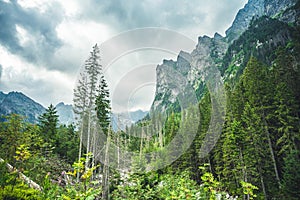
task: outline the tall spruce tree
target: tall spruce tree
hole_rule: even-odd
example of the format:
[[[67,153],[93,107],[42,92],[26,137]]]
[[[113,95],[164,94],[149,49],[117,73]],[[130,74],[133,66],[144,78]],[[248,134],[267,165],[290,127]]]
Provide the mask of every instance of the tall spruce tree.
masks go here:
[[[103,192],[102,191],[102,196],[105,200],[108,196],[109,190],[109,146],[112,138],[110,128],[110,124],[111,110],[109,96],[109,89],[103,74],[102,68],[100,68],[99,72],[100,76],[99,83],[97,90],[97,93],[95,99],[95,109],[98,122],[100,128],[107,137],[106,146],[104,155],[104,159],[103,176],[102,188]]]
[[[286,52],[281,48],[276,52],[276,56],[277,56],[273,65],[273,71],[275,91],[274,104],[276,109],[275,112],[275,119],[277,123],[276,131],[280,137],[277,141],[277,143],[280,149],[279,153],[287,155],[291,151],[298,151],[300,147],[300,138],[299,133],[300,129],[299,118],[299,99],[295,99],[298,95],[299,90],[299,86],[297,85],[299,77],[298,76],[299,74],[294,66],[293,59],[290,54]]]
[[[108,86],[105,79],[102,71],[99,72],[101,73],[100,82],[97,91],[99,93],[97,93],[95,102],[96,106],[95,108],[98,120],[101,128],[104,132],[106,134],[107,134],[110,122],[110,114],[111,110],[109,97],[109,93]]]
[[[100,80],[101,74],[102,65],[100,63],[100,51],[99,47],[96,43],[92,48],[89,56],[84,65],[84,69],[80,75],[77,86],[74,91],[74,110],[78,117],[78,123],[80,127],[80,145],[84,143],[87,152],[86,156],[86,160],[85,167],[87,170],[90,165],[90,157],[89,153],[95,153],[96,148],[94,146],[98,137],[97,136],[97,128],[95,128],[97,123],[97,118],[95,108],[96,108],[96,104],[97,86]],[[81,156],[82,150],[80,146],[79,157]]]
[[[300,181],[300,158],[299,151],[292,150],[292,151],[288,153],[287,157],[284,160],[284,165],[283,184],[283,194],[282,198],[287,199],[293,200],[300,199],[300,193],[299,189]]]
[[[80,75],[77,86],[74,91],[74,112],[77,114],[80,131],[80,135],[79,158],[80,159],[82,152],[82,144],[85,145],[86,151],[87,152],[86,157],[85,169],[87,170],[90,166],[94,166],[96,161],[95,156],[99,154],[98,150],[102,148],[98,148],[99,142],[99,128],[110,138],[109,134],[110,114],[110,106],[109,93],[108,86],[104,77],[102,69],[102,65],[100,63],[100,50],[98,45],[96,44],[92,49],[88,58],[85,63],[83,72]],[[108,169],[105,168],[103,172],[105,175],[105,180],[108,178]],[[104,157],[104,161],[108,155],[107,148]],[[106,196],[108,191],[103,191],[103,195]],[[107,181],[103,181],[106,183],[103,188],[107,188]],[[93,155],[92,160],[90,157],[90,153],[94,154]],[[106,145],[110,142],[106,141]],[[100,142],[103,143],[104,141]]]
[[[40,117],[39,115],[39,126],[41,134],[44,138],[46,142],[50,142],[48,143],[54,142],[56,134],[57,134],[58,121],[58,117],[56,109],[51,103],[50,105],[46,110]]]

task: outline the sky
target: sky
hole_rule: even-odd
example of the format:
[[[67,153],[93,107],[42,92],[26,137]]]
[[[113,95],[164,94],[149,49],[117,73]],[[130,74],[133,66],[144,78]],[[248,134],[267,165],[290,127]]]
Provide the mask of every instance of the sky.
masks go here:
[[[244,6],[247,0],[199,0],[195,1],[187,0],[106,0],[9,0],[0,0],[0,91],[7,93],[11,91],[19,91],[40,103],[47,108],[51,103],[55,105],[61,101],[71,105],[73,97],[73,91],[80,72],[92,48],[96,43],[100,45],[100,51],[105,51],[105,46],[113,44],[115,48],[123,48],[128,43],[123,43],[120,39],[126,40],[126,34],[131,36],[132,42],[140,44],[144,40],[161,43],[161,37],[134,37],[135,31],[150,27],[171,31],[171,35],[178,34],[192,41],[189,45],[176,46],[180,48],[167,51],[158,48],[129,51],[116,57],[105,69],[105,74],[111,93],[113,110],[120,112],[126,110],[148,110],[153,100],[155,89],[155,69],[157,64],[161,64],[163,59],[175,59],[181,49],[190,53],[199,36],[207,35],[212,37],[216,31],[224,36],[238,11]],[[146,35],[150,32],[146,29]]]

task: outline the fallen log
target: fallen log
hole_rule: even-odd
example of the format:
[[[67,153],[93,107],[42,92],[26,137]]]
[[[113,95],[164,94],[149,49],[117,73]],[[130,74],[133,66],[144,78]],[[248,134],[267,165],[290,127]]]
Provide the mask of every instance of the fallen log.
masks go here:
[[[29,187],[40,191],[42,190],[42,187],[33,181],[18,170],[13,167],[13,166],[8,163],[6,163],[6,167],[7,167],[9,172],[17,172],[21,180],[22,179],[27,185],[28,183]],[[0,160],[1,164],[3,162],[5,162],[1,157]]]

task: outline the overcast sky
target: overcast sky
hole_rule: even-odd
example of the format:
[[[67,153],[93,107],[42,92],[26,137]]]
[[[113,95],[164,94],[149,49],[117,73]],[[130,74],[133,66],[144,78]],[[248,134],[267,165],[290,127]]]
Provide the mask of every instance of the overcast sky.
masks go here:
[[[239,9],[243,7],[247,0],[199,0],[195,1],[187,0],[127,0],[25,0],[0,0],[0,90],[5,92],[14,91],[20,91],[32,98],[46,107],[51,103],[56,104],[62,101],[68,104],[72,103],[72,93],[79,72],[92,47],[95,43],[102,44],[119,34],[133,29],[149,27],[156,27],[175,31],[188,37],[196,43],[198,36],[207,35],[212,37],[216,31],[224,36],[226,30],[230,25]],[[129,105],[129,109],[148,109],[153,99],[155,84],[155,66],[161,63],[163,58],[176,58],[176,52],[154,52],[150,51],[136,52],[123,56],[112,65],[123,64],[125,70],[113,66],[107,72],[107,77],[113,98],[118,99],[118,110],[125,110]],[[127,82],[119,88],[117,83],[122,83],[122,80]],[[182,47],[186,51],[191,51],[192,48]],[[133,68],[125,65],[140,66]],[[129,98],[124,98],[123,92]],[[130,90],[126,91],[127,85]],[[149,38],[139,38],[144,40]],[[142,79],[147,81],[142,83]]]

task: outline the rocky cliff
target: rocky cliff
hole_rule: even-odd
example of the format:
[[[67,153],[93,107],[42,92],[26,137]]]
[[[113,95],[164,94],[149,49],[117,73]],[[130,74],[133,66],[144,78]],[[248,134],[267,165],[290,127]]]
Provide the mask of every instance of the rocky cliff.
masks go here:
[[[198,98],[201,99],[205,86],[204,87],[205,71],[214,67],[219,69],[224,80],[234,77],[242,73],[243,67],[241,67],[253,53],[257,56],[263,57],[268,52],[274,51],[278,46],[287,44],[291,38],[296,37],[288,26],[292,24],[295,26],[299,25],[299,1],[295,0],[249,0],[247,4],[238,12],[233,23],[226,32],[226,36],[223,37],[217,33],[211,38],[207,36],[198,37],[198,43],[195,48],[191,53],[184,52],[180,52],[176,61],[170,60],[164,60],[162,64],[157,66],[157,81],[155,97],[151,110],[159,110],[164,111],[167,107],[171,107],[176,110],[180,109],[177,96],[179,92],[178,85],[189,85],[193,87]],[[178,84],[174,87],[171,83],[175,78]],[[263,61],[271,62],[270,56]],[[174,72],[178,73],[182,76],[175,76]],[[248,29],[251,25],[251,30]]]
[[[226,37],[228,40],[230,42],[238,38],[244,31],[248,29],[249,26],[252,19],[259,18],[263,16],[267,16],[271,18],[275,18],[282,21],[287,22],[294,22],[295,20],[294,15],[295,17],[294,9],[290,10],[291,11],[293,10],[292,14],[289,13],[289,8],[296,4],[297,0],[249,0],[247,4],[238,12],[232,25],[226,32]]]

